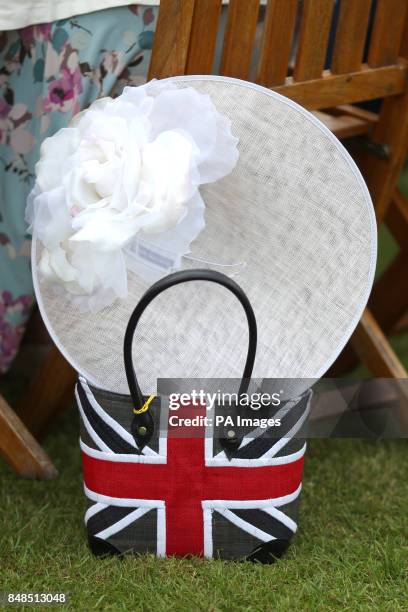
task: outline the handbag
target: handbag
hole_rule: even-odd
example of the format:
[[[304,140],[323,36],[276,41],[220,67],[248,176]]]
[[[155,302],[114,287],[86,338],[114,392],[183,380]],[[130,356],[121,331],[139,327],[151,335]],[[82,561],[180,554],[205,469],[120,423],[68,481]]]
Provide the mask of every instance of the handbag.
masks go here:
[[[182,436],[177,427],[164,429],[160,422],[171,414],[161,397],[143,395],[132,363],[132,343],[137,326],[144,311],[159,294],[174,286],[191,281],[204,281],[218,284],[234,294],[244,308],[249,332],[249,340],[245,366],[238,393],[238,399],[247,393],[255,360],[257,340],[256,319],[248,298],[236,282],[223,274],[210,270],[188,270],[169,275],[152,285],[141,298],[129,319],[124,340],[124,362],[130,395],[117,394],[92,387],[83,377],[79,378],[76,394],[81,421],[81,444],[85,491],[89,504],[85,519],[90,548],[96,554],[133,552],[137,553],[148,552],[161,556],[172,555],[180,556],[193,555],[226,559],[241,558],[269,563],[283,554],[297,528],[297,510],[300,492],[305,448],[304,440],[295,436],[307,419],[311,393],[306,391],[301,398],[277,407],[267,406],[262,408],[262,415],[280,413],[284,432],[281,437],[269,436],[267,427],[256,434],[248,427],[244,436],[229,425],[216,429],[199,425],[183,427]],[[183,406],[183,414],[199,422],[205,415],[205,405]],[[236,410],[237,406],[217,406],[212,419],[223,412]],[[250,408],[244,407],[240,412],[249,416]]]

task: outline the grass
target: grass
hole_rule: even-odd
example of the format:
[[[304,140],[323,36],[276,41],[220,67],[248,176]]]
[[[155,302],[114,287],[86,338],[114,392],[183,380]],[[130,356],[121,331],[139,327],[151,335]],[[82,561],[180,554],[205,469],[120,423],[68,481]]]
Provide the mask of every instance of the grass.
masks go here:
[[[406,441],[378,442],[343,440],[312,441],[307,458],[299,533],[285,558],[273,566],[254,565],[247,563],[174,559],[160,560],[151,556],[139,557],[96,559],[88,552],[82,521],[85,504],[82,490],[77,424],[73,411],[67,411],[47,441],[46,447],[60,471],[60,479],[50,482],[36,482],[17,479],[4,464],[0,472],[0,543],[1,591],[25,591],[66,592],[69,596],[68,609],[77,610],[205,611],[334,610],[406,610],[408,605],[408,546]]]

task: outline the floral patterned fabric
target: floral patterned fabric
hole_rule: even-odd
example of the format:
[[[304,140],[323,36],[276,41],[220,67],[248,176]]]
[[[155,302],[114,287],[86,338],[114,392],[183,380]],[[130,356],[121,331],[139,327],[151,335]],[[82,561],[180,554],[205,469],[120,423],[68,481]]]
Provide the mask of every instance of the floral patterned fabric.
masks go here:
[[[19,30],[0,33],[0,316],[0,372],[5,372],[17,351],[33,301],[30,265],[30,243],[24,220],[24,213],[27,196],[33,186],[35,169],[42,141],[67,125],[73,116],[97,98],[108,95],[117,95],[126,84],[135,85],[145,82],[156,22],[158,7],[131,5],[78,16],[52,23],[32,26]]]

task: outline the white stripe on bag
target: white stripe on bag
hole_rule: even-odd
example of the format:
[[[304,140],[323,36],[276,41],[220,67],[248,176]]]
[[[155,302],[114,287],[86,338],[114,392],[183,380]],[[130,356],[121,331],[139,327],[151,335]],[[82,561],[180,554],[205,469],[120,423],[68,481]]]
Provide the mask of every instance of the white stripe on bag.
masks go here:
[[[94,535],[97,537],[105,540],[112,535],[120,531],[145,514],[151,510],[151,508],[138,508],[115,523],[103,530]]]

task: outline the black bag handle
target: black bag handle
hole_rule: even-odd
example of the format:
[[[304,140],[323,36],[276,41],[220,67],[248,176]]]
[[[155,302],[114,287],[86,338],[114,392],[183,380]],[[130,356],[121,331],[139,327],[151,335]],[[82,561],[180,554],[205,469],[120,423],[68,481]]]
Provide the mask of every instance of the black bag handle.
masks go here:
[[[192,281],[207,281],[216,283],[226,288],[234,294],[242,305],[246,315],[249,332],[249,338],[247,356],[245,365],[239,389],[239,396],[247,391],[252,374],[256,354],[257,342],[257,327],[255,315],[249,300],[245,293],[237,283],[227,276],[219,272],[206,269],[192,269],[173,273],[161,279],[152,285],[144,294],[136,306],[129,320],[124,337],[124,361],[126,375],[131,397],[136,411],[132,425],[132,432],[138,444],[142,448],[151,438],[153,431],[153,421],[141,391],[133,365],[132,356],[132,345],[135,331],[142,315],[148,305],[160,294],[164,291],[179,284]],[[229,446],[234,445],[235,440],[227,440]],[[139,412],[142,407],[143,411]]]

